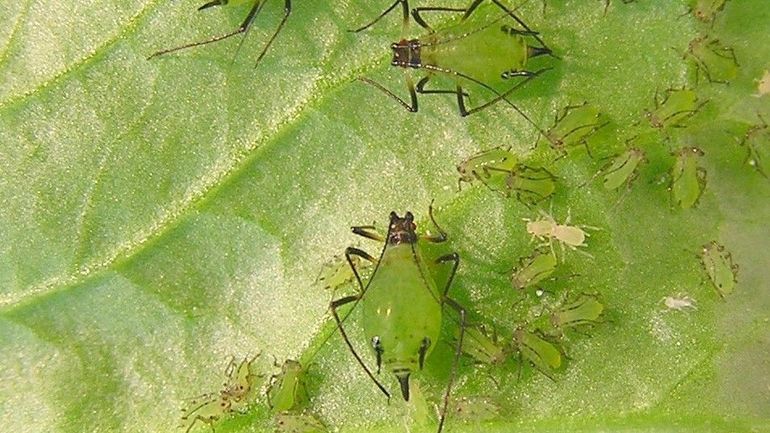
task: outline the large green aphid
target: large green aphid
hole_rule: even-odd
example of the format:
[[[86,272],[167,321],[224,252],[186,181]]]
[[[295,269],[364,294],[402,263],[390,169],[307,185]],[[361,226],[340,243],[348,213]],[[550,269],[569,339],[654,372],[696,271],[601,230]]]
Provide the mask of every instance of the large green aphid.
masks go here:
[[[531,167],[524,165],[520,165],[510,172],[506,180],[507,191],[514,194],[518,200],[528,206],[534,205],[544,200],[549,197],[555,192],[556,186],[556,177],[546,169],[541,167]]]
[[[519,266],[513,270],[510,279],[512,286],[517,289],[522,290],[534,286],[552,275],[556,268],[558,261],[554,253],[549,252],[537,251],[531,256],[519,259]]]
[[[252,358],[244,358],[240,363],[236,364],[234,358],[230,360],[225,370],[226,381],[219,392],[206,393],[188,400],[188,405],[182,409],[183,415],[181,419],[186,433],[190,432],[197,423],[204,423],[209,425],[212,430],[215,423],[234,412],[242,410],[248,406],[250,398],[254,395],[256,381],[260,376],[253,372],[253,366],[258,355]]]
[[[274,414],[301,409],[308,401],[308,396],[305,384],[304,378],[306,370],[298,361],[287,359],[281,366],[281,372],[271,378],[271,382],[267,392],[268,403],[271,409]]]
[[[439,234],[433,235],[417,235],[413,214],[408,211],[403,218],[391,211],[388,232],[383,236],[371,226],[361,226],[351,227],[354,233],[370,239],[385,242],[378,260],[359,248],[348,247],[345,252],[360,288],[360,292],[331,302],[330,307],[342,336],[356,360],[381,391],[389,398],[391,394],[375,377],[371,370],[357,353],[345,331],[337,309],[352,302],[354,309],[360,302],[363,312],[363,329],[372,349],[378,374],[382,368],[394,374],[398,381],[404,400],[409,400],[409,378],[412,373],[423,368],[425,362],[438,341],[442,322],[442,310],[445,305],[457,312],[459,316],[460,328],[453,364],[443,401],[438,430],[442,430],[453,380],[455,375],[463,341],[466,317],[465,309],[447,295],[459,263],[458,253],[445,254],[430,262],[425,260],[420,247],[420,241],[439,243],[447,240],[447,234],[435,223],[431,205],[429,215]],[[446,282],[440,290],[428,269],[430,263],[451,265],[451,270]],[[354,255],[377,264],[372,274],[364,286],[352,259]]]
[[[590,150],[587,144],[587,138],[607,123],[600,120],[600,113],[597,108],[585,102],[583,104],[565,107],[562,112],[556,115],[553,126],[546,133],[552,147],[560,153],[565,153],[567,148],[578,145],[584,145],[590,156]]]
[[[528,361],[539,371],[553,380],[553,371],[559,369],[562,364],[561,353],[554,344],[527,330],[522,327],[518,327],[514,332],[512,342],[514,349],[518,352],[520,363],[524,360]]]
[[[252,5],[247,15],[240,26],[233,31],[204,40],[190,43],[172,48],[158,51],[148,57],[148,59],[174,52],[190,48],[209,44],[221,41],[241,34],[246,35],[251,28],[261,10],[269,0],[250,0]],[[284,0],[284,14],[275,31],[265,44],[256,61],[255,66],[259,64],[278,35],[283,28],[291,12],[291,0]],[[248,0],[212,0],[199,7],[198,10],[202,10],[217,6],[224,6],[230,4],[238,4],[246,2]]]
[[[675,153],[676,158],[672,171],[671,193],[675,202],[682,208],[690,208],[696,205],[705,187],[706,181],[706,170],[698,165],[698,160],[704,155],[703,151],[696,147],[684,147]]]
[[[706,35],[697,37],[690,42],[684,58],[692,61],[695,67],[695,82],[698,83],[702,74],[709,82],[727,84],[729,81],[737,76],[739,65],[735,54],[733,48],[725,46],[721,42]]]
[[[551,326],[558,332],[559,336],[563,334],[565,329],[597,324],[605,306],[599,301],[596,295],[582,294],[575,300],[562,305],[548,315]]]
[[[629,188],[631,183],[637,176],[639,165],[646,161],[644,150],[633,147],[617,155],[602,169],[603,177],[603,187],[608,190],[614,190],[624,185]]]
[[[527,82],[546,70],[529,71],[527,66],[531,58],[551,54],[550,50],[535,31],[531,29],[514,12],[499,0],[490,0],[494,6],[486,4],[482,6],[483,0],[473,0],[467,8],[435,7],[420,7],[410,10],[407,0],[395,0],[392,5],[371,22],[355,31],[364,31],[401,5],[404,27],[409,23],[410,17],[429,33],[421,39],[403,39],[392,44],[393,57],[391,65],[404,69],[409,98],[409,103],[377,82],[367,78],[360,79],[374,86],[395,100],[407,110],[413,112],[418,112],[418,94],[455,94],[461,116],[472,114],[501,101],[507,103],[542,133],[542,129],[511,101],[507,97]],[[459,24],[445,29],[433,30],[421,15],[427,12],[446,12],[463,14]],[[479,88],[491,94],[491,99],[475,107],[466,107],[466,100],[469,96],[465,89],[469,86]],[[425,88],[431,79],[440,76],[447,77],[443,85],[448,87],[433,89]],[[425,74],[415,85],[408,70],[419,70]],[[514,85],[507,83],[516,78],[523,79]],[[503,87],[507,90],[497,90]]]
[[[737,283],[737,279],[738,265],[734,263],[730,252],[726,251],[725,247],[714,241],[702,246],[700,257],[704,268],[710,280],[722,299],[733,292]]]
[[[473,183],[476,179],[493,191],[504,192],[508,187],[506,181],[510,173],[518,166],[519,158],[508,149],[498,147],[480,152],[469,157],[456,166],[460,176],[458,180],[458,189],[461,189],[462,182]]]
[[[652,126],[659,129],[665,129],[673,127],[683,127],[685,121],[694,115],[707,101],[699,102],[697,94],[694,90],[686,88],[672,89],[667,90],[665,95],[661,101],[657,92],[654,99],[655,104],[655,108],[645,112],[645,116]]]

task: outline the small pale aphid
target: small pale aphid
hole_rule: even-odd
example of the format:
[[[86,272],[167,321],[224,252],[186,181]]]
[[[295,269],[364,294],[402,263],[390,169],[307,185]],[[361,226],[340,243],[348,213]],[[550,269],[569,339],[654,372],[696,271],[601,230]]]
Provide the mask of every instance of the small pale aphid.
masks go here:
[[[342,286],[354,281],[355,276],[346,258],[342,256],[334,256],[332,260],[324,264],[316,279],[316,284],[320,286],[324,289],[333,291]],[[370,263],[362,260],[356,256],[351,256],[354,265],[363,270],[369,267]]]
[[[605,189],[612,190],[616,189],[623,185],[630,187],[631,183],[637,175],[637,167],[646,160],[644,151],[633,147],[628,149],[624,152],[614,157],[612,160],[603,170],[604,175],[603,180],[603,185]]]
[[[241,362],[236,364],[234,358],[230,360],[225,370],[226,381],[219,392],[208,393],[189,399],[187,406],[183,408],[182,425],[187,433],[199,422],[207,424],[214,431],[214,423],[236,411],[241,411],[247,406],[255,388],[255,382],[259,376],[252,371],[253,364],[259,354],[252,358],[244,358]]]
[[[737,75],[739,66],[733,48],[726,46],[716,39],[706,36],[698,36],[689,43],[688,49],[684,54],[683,59],[688,59],[693,62],[695,69],[695,82],[698,83],[702,74],[709,82],[726,84]]]
[[[655,109],[645,111],[645,116],[652,127],[659,129],[665,129],[675,127],[683,127],[686,121],[696,113],[707,101],[699,102],[697,93],[693,89],[683,88],[673,88],[667,90],[661,101],[657,91],[654,99]]]
[[[317,419],[313,415],[288,412],[284,412],[275,415],[276,431],[280,433],[321,433],[327,431],[326,427]]]
[[[676,158],[671,173],[672,180],[670,188],[674,201],[682,208],[687,209],[696,205],[706,185],[706,170],[702,167],[698,165],[698,160],[705,155],[703,151],[696,147],[683,147],[673,154]]]
[[[737,283],[737,279],[738,265],[734,263],[730,252],[726,251],[725,247],[714,241],[702,246],[700,257],[704,268],[708,276],[718,293],[723,298],[733,292]]]
[[[496,365],[502,364],[507,358],[508,354],[501,342],[499,342],[495,333],[490,336],[484,327],[470,326],[466,329],[462,345],[462,352],[472,357],[476,362],[481,364]]]
[[[716,16],[725,6],[727,0],[689,0],[689,10],[692,15],[699,20],[706,23],[713,23]]]
[[[308,396],[305,384],[305,374],[307,370],[298,361],[287,359],[280,367],[282,372],[272,376],[270,385],[266,393],[269,407],[274,414],[302,409],[308,400]]]
[[[574,300],[565,303],[549,314],[549,320],[551,325],[556,331],[556,335],[563,336],[566,329],[584,326],[593,326],[600,323],[600,318],[604,310],[604,306],[599,300],[597,295],[587,294],[581,294]]]
[[[559,152],[564,153],[569,147],[584,144],[590,156],[590,151],[586,142],[587,138],[607,123],[600,120],[600,113],[597,108],[585,102],[583,104],[564,107],[561,113],[557,114],[553,125],[546,133],[552,147]]]
[[[591,229],[597,229],[599,228],[588,226],[573,226],[569,225],[571,218],[569,212],[564,224],[558,224],[554,218],[550,214],[540,211],[542,219],[533,221],[526,219],[526,231],[534,237],[544,241],[550,247],[553,253],[553,239],[558,240],[564,251],[564,245],[576,251],[578,247],[586,247],[585,239],[590,235],[583,230],[584,228]]]
[[[489,398],[481,397],[462,397],[453,403],[453,412],[454,418],[462,422],[469,423],[477,423],[486,421],[490,421],[499,417],[500,413],[500,407]]]
[[[762,77],[757,81],[757,93],[752,96],[761,97],[765,95],[770,94],[770,71],[765,70]]]
[[[678,297],[682,295],[677,295],[677,297],[667,296],[663,298],[663,302],[669,311],[670,310],[683,311],[689,309],[696,310],[697,308],[695,300],[689,296]]]
[[[497,147],[472,155],[457,165],[457,170],[459,174],[458,185],[459,191],[463,182],[471,183],[477,180],[481,182],[491,190],[500,192],[506,195],[506,187],[505,180],[516,167],[519,162],[519,158],[508,149]]]
[[[520,327],[514,331],[513,335],[512,344],[513,348],[518,352],[519,360],[522,364],[524,360],[529,362],[539,371],[553,380],[553,371],[560,368],[562,364],[561,353],[555,345],[532,332]]]
[[[541,252],[537,251],[532,256],[519,259],[519,265],[512,273],[510,279],[512,286],[517,289],[522,290],[533,286],[547,278],[555,271],[557,264],[557,258],[551,252]]]

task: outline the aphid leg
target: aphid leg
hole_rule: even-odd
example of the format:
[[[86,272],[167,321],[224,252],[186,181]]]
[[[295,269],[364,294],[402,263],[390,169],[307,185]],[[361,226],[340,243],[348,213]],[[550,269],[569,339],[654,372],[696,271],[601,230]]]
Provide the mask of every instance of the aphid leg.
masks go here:
[[[529,28],[526,23],[517,16],[513,11],[503,4],[498,0],[492,0],[492,2],[518,23],[521,27],[525,29],[527,33],[526,34],[531,36],[539,42],[542,46],[544,48],[550,51],[550,50],[543,40],[539,37],[538,33]],[[470,7],[467,10],[463,18],[464,19],[468,18],[475,10],[484,0],[474,0]]]
[[[408,0],[395,0],[393,4],[380,14],[374,20],[363,26],[354,30],[350,30],[348,31],[356,33],[367,29],[375,24],[391,12],[400,4],[402,5],[403,21],[403,25],[406,26],[408,22],[409,18],[409,11]]]
[[[465,332],[466,324],[466,311],[461,305],[451,298],[445,296],[443,302],[449,306],[457,312],[460,318],[460,331],[456,346],[455,355],[453,360],[449,378],[444,396],[438,429],[438,433],[441,433],[446,417],[451,389],[456,376],[460,358],[462,351],[462,344]],[[459,263],[459,257],[457,263],[456,261],[450,281],[454,275],[454,271]]]
[[[436,89],[432,90],[428,89],[425,89],[425,85],[427,84],[430,79],[430,76],[425,76],[418,82],[415,88],[415,92],[422,94],[455,94],[458,92],[455,90],[448,90]],[[463,92],[463,97],[469,97],[469,94],[467,92]]]
[[[346,259],[351,268],[358,283],[359,287],[359,294],[363,296],[365,289],[359,274],[352,260],[351,256],[355,255],[363,258],[373,263],[377,263],[377,259],[376,259],[364,251],[357,248],[351,247],[347,247],[345,253]]]
[[[231,32],[205,40],[191,43],[169,49],[158,51],[149,56],[148,60],[152,58],[181,50],[213,43],[230,38],[237,35],[247,33],[250,29],[260,11],[268,0],[255,0],[255,1],[248,14],[240,26],[235,30]],[[274,40],[282,29],[291,11],[291,0],[284,0],[284,15],[278,27],[266,44],[259,56],[255,65],[256,66],[265,54]],[[198,10],[202,10],[214,6],[227,4],[225,0],[215,0],[201,6]]]
[[[370,239],[380,242],[384,241],[384,236],[378,232],[376,227],[370,225],[368,226],[355,226],[351,227],[351,230],[354,234]],[[367,256],[372,257],[365,253],[364,253]],[[365,258],[370,259],[367,257],[363,257]]]
[[[516,111],[542,135],[547,138],[547,134],[525,113],[516,105],[506,98],[507,96],[532,79],[552,68],[544,68],[534,72],[526,71],[514,71],[504,72],[502,75],[505,80],[514,76],[522,76],[526,78],[501,94],[490,86],[465,74],[455,71],[430,65],[424,65],[423,69],[433,70],[445,73],[466,79],[486,89],[497,96],[493,99],[477,107],[467,109],[465,104],[464,97],[465,93],[458,84],[456,90],[458,106],[461,116],[464,117],[482,110],[502,100]]]
[[[446,417],[450,394],[454,379],[456,375],[462,351],[462,345],[466,327],[466,310],[457,302],[448,296],[448,292],[456,273],[460,259],[458,253],[452,253],[440,257],[436,259],[436,264],[441,264],[451,262],[453,263],[450,273],[443,291],[442,300],[442,305],[445,304],[456,311],[460,319],[460,330],[457,342],[454,359],[453,360],[449,378],[443,400],[438,429],[438,433],[441,433]]]
[[[387,398],[389,402],[390,398],[390,394],[381,383],[377,380],[358,354],[352,344],[343,327],[342,322],[336,309],[349,303],[354,302],[353,309],[363,296],[363,289],[361,294],[348,296],[331,302],[330,307],[338,328],[346,344],[356,360],[370,378]]]
[[[257,59],[255,63],[255,67],[258,65],[276,38],[278,34],[283,28],[288,18],[291,13],[291,0],[285,0],[284,5],[284,14],[275,31],[267,42],[264,46]],[[263,3],[268,0],[264,0]]]
[[[435,243],[439,243],[443,242],[447,240],[447,233],[439,226],[435,220],[433,212],[433,199],[429,206],[429,216],[434,226],[437,230],[438,234],[434,235],[421,235],[420,239],[430,242]],[[459,256],[456,261],[459,265]],[[454,268],[456,270],[457,266],[456,264]],[[442,257],[448,257],[444,256]]]
[[[422,27],[432,32],[434,31],[421,16],[421,12],[466,12],[465,8],[438,7],[437,7],[417,7],[411,10],[412,19]]]
[[[418,108],[417,93],[414,85],[410,77],[406,74],[405,79],[410,95],[411,104],[406,102],[400,97],[396,95],[396,94],[379,83],[366,77],[358,77],[358,80],[364,82],[373,86],[392,98],[396,101],[409,112],[417,112]]]

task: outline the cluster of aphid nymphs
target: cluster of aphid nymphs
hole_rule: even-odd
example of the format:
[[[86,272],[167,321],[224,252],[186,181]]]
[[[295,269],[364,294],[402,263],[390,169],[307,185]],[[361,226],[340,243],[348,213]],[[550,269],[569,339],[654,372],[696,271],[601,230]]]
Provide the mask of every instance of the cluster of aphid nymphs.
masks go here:
[[[249,359],[248,357],[236,364],[234,357],[229,361],[225,369],[225,382],[220,390],[204,394],[188,399],[186,406],[182,408],[182,425],[186,433],[190,432],[196,424],[208,424],[213,431],[214,424],[235,413],[247,410],[256,395],[257,381],[261,376],[254,372],[257,356]]]
[[[543,294],[536,305],[527,305],[523,302],[517,303],[514,309],[515,317],[526,318],[506,331],[503,331],[480,325],[470,326],[466,329],[462,347],[463,353],[477,363],[494,368],[498,367],[511,360],[516,360],[519,364],[519,377],[526,366],[531,366],[549,378],[555,380],[555,373],[565,365],[566,343],[571,337],[586,335],[591,328],[601,323],[604,306],[598,295],[582,293],[576,296],[562,295]]]
[[[532,206],[552,196],[556,189],[557,178],[547,168],[528,166],[521,162],[519,157],[508,149],[498,147],[480,152],[469,157],[456,166],[459,173],[458,190],[461,190],[463,182],[472,183],[477,181],[484,185],[490,190],[498,193],[505,197],[516,197],[519,201],[528,206]]]
[[[256,362],[258,355],[251,358],[245,358],[237,364],[233,357],[225,368],[225,381],[219,391],[211,392],[189,399],[182,411],[182,428],[188,433],[197,425],[205,424],[214,432],[216,424],[237,413],[245,413],[253,405],[259,403],[267,405],[274,418],[277,431],[284,433],[315,432],[325,431],[323,424],[316,418],[305,410],[308,400],[305,382],[306,369],[297,361],[289,359],[279,365],[274,359],[274,367],[279,368],[279,372],[269,375],[256,373]]]

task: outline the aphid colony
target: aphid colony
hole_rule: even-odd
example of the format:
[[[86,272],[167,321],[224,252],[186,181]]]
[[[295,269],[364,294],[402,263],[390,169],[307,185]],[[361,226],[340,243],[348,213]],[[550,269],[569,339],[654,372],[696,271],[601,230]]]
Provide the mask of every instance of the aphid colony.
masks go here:
[[[388,400],[396,392],[407,402],[414,394],[413,378],[431,361],[445,322],[455,327],[450,370],[438,408],[437,432],[441,432],[448,418],[479,419],[496,416],[499,408],[489,400],[465,396],[454,400],[452,393],[462,356],[492,368],[517,359],[520,374],[531,367],[553,380],[566,363],[565,343],[602,323],[605,307],[599,294],[550,290],[551,282],[575,276],[559,275],[560,266],[573,251],[592,257],[586,250],[592,226],[573,224],[569,210],[563,219],[539,209],[517,229],[537,242],[530,255],[519,257],[508,275],[516,302],[512,302],[513,319],[504,330],[470,321],[468,310],[452,297],[450,291],[461,257],[454,252],[430,256],[423,250],[425,243],[442,244],[449,235],[435,222],[432,204],[427,213],[435,232],[419,231],[412,212],[390,214],[386,231],[369,225],[351,227],[354,234],[383,244],[377,257],[357,247],[348,247],[342,257],[328,264],[317,278],[318,285],[331,290],[355,284],[356,292],[330,301],[329,310],[341,338],[362,371]],[[609,122],[595,105],[585,102],[559,109],[551,126],[544,130],[510,99],[519,88],[551,69],[547,66],[532,67],[553,55],[543,38],[500,0],[470,0],[466,8],[436,6],[410,9],[408,0],[396,0],[378,16],[353,32],[364,32],[398,10],[405,26],[412,20],[427,34],[418,39],[402,39],[391,44],[393,66],[403,69],[408,97],[404,98],[371,77],[358,77],[410,112],[418,112],[418,94],[452,94],[463,117],[502,102],[522,116],[549,145],[555,161],[582,147],[593,158],[588,140]],[[307,409],[309,399],[304,378],[308,366],[291,359],[273,366],[281,371],[270,376],[256,374],[256,357],[227,363],[223,388],[189,400],[182,419],[186,433],[198,425],[213,426],[230,415],[245,411],[262,397],[280,432],[307,432],[327,430]],[[668,138],[675,128],[682,128],[706,104],[693,89],[682,87],[656,94],[651,107],[645,110],[636,126],[643,130],[626,141],[626,148],[610,156],[586,184],[599,176],[604,191],[628,190],[646,162],[649,150],[636,142],[639,135],[656,134]],[[504,198],[514,198],[531,209],[554,197],[559,179],[547,168],[524,160],[509,148],[495,147],[469,156],[457,165],[459,190],[464,183],[479,183]],[[705,152],[690,144],[672,151],[669,188],[673,203],[684,209],[696,206],[705,188],[706,172],[701,160]],[[732,49],[705,35],[693,40],[683,56],[694,65],[696,81],[701,77],[710,83],[725,83],[735,76],[737,61]],[[734,292],[738,267],[724,247],[713,241],[703,246],[699,256],[706,274],[722,299]],[[247,34],[268,0],[254,0],[242,24],[230,33],[155,53],[152,57]],[[764,121],[748,130],[742,143],[749,151],[747,161],[763,174],[755,139],[768,130]],[[700,20],[711,23],[725,2],[691,1],[691,13]],[[255,61],[259,63],[284,27],[293,7],[290,0],[283,0],[284,14]],[[460,16],[454,25],[434,30],[426,16],[437,11]],[[696,310],[693,298],[668,296],[662,302],[670,311]],[[360,324],[365,341],[350,339],[346,327]],[[213,0],[199,9],[229,4],[227,0]],[[356,309],[360,311],[361,323],[346,320]],[[476,106],[470,106],[470,95],[478,93],[482,96]],[[415,84],[411,73],[422,74]]]
[[[226,379],[221,390],[204,394],[190,399],[182,410],[182,427],[186,433],[191,432],[196,425],[207,424],[213,432],[215,424],[237,413],[244,413],[262,397],[262,404],[266,404],[273,417],[276,430],[283,433],[305,433],[326,431],[325,426],[306,409],[308,398],[305,382],[306,367],[294,360],[288,359],[282,364],[273,363],[280,371],[271,375],[256,374],[256,363],[258,355],[251,358],[245,358],[238,364],[232,358],[224,370]],[[258,379],[264,382],[258,385]]]

